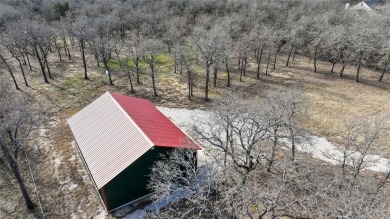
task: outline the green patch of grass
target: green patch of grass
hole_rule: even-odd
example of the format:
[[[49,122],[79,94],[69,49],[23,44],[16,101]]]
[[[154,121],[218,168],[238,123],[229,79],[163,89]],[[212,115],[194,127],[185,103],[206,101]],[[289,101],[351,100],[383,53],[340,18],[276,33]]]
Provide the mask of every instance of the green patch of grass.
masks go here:
[[[173,58],[169,55],[165,53],[163,53],[159,54],[156,58],[156,63],[160,65],[165,65],[169,64],[170,66],[173,62]]]
[[[133,68],[135,68],[135,65],[133,61],[132,60],[128,60],[128,64],[127,62],[128,67]]]
[[[145,69],[149,68],[149,66],[146,62],[142,61],[139,61],[139,66],[141,69]]]
[[[87,81],[83,78],[85,77],[79,76],[75,77],[67,78],[69,79],[65,80],[64,85],[64,89],[71,89],[83,87],[87,84]]]
[[[118,62],[119,61],[115,59],[108,61],[108,67],[112,70],[118,70],[122,67],[120,66],[124,67],[125,64],[126,66],[126,59],[122,59]],[[140,59],[138,66],[139,64],[139,68],[144,70],[150,67],[149,66],[146,62],[145,62],[141,60]],[[131,69],[135,69],[135,64],[132,59],[127,61],[127,66]]]
[[[139,68],[141,69],[145,69],[149,67],[149,65],[145,62],[140,60],[139,63]],[[135,66],[136,67],[134,62],[132,61],[134,60],[129,60],[128,63],[127,62],[129,68],[134,68],[135,70]]]
[[[118,60],[110,60],[108,63],[108,67],[111,69],[118,69],[119,67],[119,65]]]

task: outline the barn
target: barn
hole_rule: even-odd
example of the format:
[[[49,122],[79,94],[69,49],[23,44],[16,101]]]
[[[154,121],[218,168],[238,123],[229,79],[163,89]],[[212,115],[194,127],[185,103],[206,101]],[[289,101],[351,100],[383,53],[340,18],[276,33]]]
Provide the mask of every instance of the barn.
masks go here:
[[[113,210],[128,203],[147,197],[151,192],[146,187],[151,166],[156,160],[161,159],[161,154],[166,154],[176,148],[193,149],[197,150],[201,149],[182,131],[157,109],[153,104],[146,100],[115,93],[107,92],[67,120],[74,136],[79,153],[89,173],[95,184],[96,188],[107,211]]]

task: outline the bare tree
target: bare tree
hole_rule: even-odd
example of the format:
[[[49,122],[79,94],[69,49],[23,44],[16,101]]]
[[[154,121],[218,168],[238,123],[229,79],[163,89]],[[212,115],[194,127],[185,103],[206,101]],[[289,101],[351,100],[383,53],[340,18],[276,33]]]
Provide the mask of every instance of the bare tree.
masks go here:
[[[44,22],[40,22],[36,21],[29,23],[26,22],[28,21],[24,21],[13,27],[17,31],[11,31],[13,36],[21,34],[22,36],[16,38],[19,38],[20,45],[28,45],[30,49],[26,50],[27,53],[36,57],[40,67],[45,83],[49,83],[46,73],[48,74],[50,79],[52,78],[51,72],[49,67],[48,58],[53,38],[52,37],[52,33],[49,28]]]
[[[198,55],[203,59],[205,67],[206,74],[205,75],[205,100],[208,101],[209,99],[208,95],[209,87],[210,73],[210,69],[211,65],[215,63],[215,57],[220,48],[224,45],[224,42],[228,41],[227,38],[228,36],[220,33],[224,33],[224,31],[221,27],[217,26],[213,26],[210,30],[207,30],[202,27],[195,27],[193,31],[192,40],[197,50]]]
[[[255,58],[256,58],[257,69],[256,76],[257,79],[260,79],[260,67],[263,54],[268,39],[269,31],[269,27],[265,26],[261,26],[257,25],[251,32],[251,49],[253,50]]]
[[[105,70],[109,80],[109,84],[113,86],[114,85],[112,80],[111,71],[108,64],[112,57],[112,53],[114,49],[115,44],[115,40],[112,38],[111,33],[111,28],[112,26],[110,17],[106,17],[108,18],[97,20],[95,22],[95,28],[94,33],[96,36],[93,40],[93,46],[98,59],[102,62],[105,68]]]
[[[371,52],[377,53],[379,50],[380,44],[379,46],[378,42],[381,42],[380,37],[381,36],[379,28],[366,28],[366,25],[373,25],[370,19],[366,19],[368,20],[364,20],[360,23],[356,23],[354,27],[353,25],[354,31],[353,37],[354,41],[354,46],[355,50],[357,53],[357,58],[356,62],[357,66],[356,77],[356,82],[359,82],[359,78],[361,70],[361,66],[363,65],[365,60],[365,56],[369,57]]]
[[[185,45],[180,45],[180,44],[173,47],[172,52],[176,60],[176,62],[179,62],[183,64],[187,73],[188,96],[188,98],[190,101],[193,95],[193,91],[195,82],[195,75],[193,72],[192,65],[194,61],[194,58],[189,47]]]
[[[386,46],[382,49],[383,55],[382,61],[381,59],[380,61],[383,65],[382,73],[381,74],[378,80],[378,81],[382,82],[383,79],[385,74],[387,71],[387,67],[390,60],[390,54],[389,47],[388,45]]]
[[[27,207],[30,210],[34,208],[34,204],[32,202],[20,172],[18,157],[20,150],[23,150],[27,141],[31,138],[31,133],[34,129],[34,119],[27,108],[26,100],[22,97],[14,93],[9,87],[2,77],[0,80],[0,87],[1,91],[0,106],[0,145],[1,150],[18,183]]]
[[[194,131],[204,143],[221,152],[217,154],[220,154],[224,156],[219,159],[223,159],[223,166],[228,165],[228,162],[232,162],[237,172],[242,176],[241,183],[245,184],[248,176],[254,170],[262,163],[262,152],[270,127],[264,120],[262,113],[257,111],[257,104],[250,104],[243,101],[239,101],[239,97],[234,94],[230,94],[227,97],[218,101],[213,116],[214,120],[208,120],[194,124],[193,129]]]
[[[7,60],[4,55],[0,52],[0,59],[2,62],[6,67],[10,74],[16,89],[18,90],[20,89],[18,85],[13,72],[8,62],[7,61]],[[0,48],[1,50],[1,46]]]
[[[132,62],[134,63],[136,72],[136,82],[137,84],[141,84],[140,77],[140,68],[139,66],[140,60],[142,57],[141,43],[143,39],[141,37],[139,34],[136,34],[132,32],[131,34],[130,32],[130,40],[128,40],[125,44],[126,49],[131,55]]]
[[[221,217],[221,211],[216,203],[216,199],[212,198],[216,195],[215,187],[218,183],[218,171],[209,164],[205,164],[199,167],[197,165],[197,160],[195,158],[196,151],[189,149],[176,149],[166,156],[160,161],[158,161],[153,165],[148,186],[154,193],[153,197],[155,201],[162,201],[168,203],[172,203],[166,207],[163,211],[158,213],[158,215],[150,215],[153,219],[154,217],[163,218],[198,218],[207,215],[217,218]],[[173,204],[179,201],[186,203],[186,207],[181,207],[179,208]]]
[[[158,55],[162,52],[163,46],[161,42],[161,41],[154,39],[146,39],[142,42],[141,46],[143,54],[143,57],[142,55],[144,61],[149,64],[150,70],[150,74],[152,81],[153,90],[154,96],[159,96],[157,95],[156,82],[156,74],[157,70],[156,65],[156,59]]]
[[[303,141],[306,141],[305,134],[301,129],[298,124],[298,118],[304,116],[306,111],[306,103],[304,95],[302,91],[296,87],[290,87],[286,88],[275,94],[271,94],[273,101],[277,104],[280,111],[282,111],[283,117],[283,127],[286,133],[285,137],[289,140],[291,149],[291,160],[294,161],[296,156],[297,148],[297,144]]]
[[[27,81],[25,71],[22,63],[24,59],[23,51],[22,51],[20,46],[16,43],[11,40],[7,40],[2,42],[6,43],[5,44],[5,46],[14,59],[16,59],[19,65],[20,71],[21,69],[22,74],[25,84],[25,86],[29,87],[29,85]]]
[[[172,203],[156,215],[149,215],[153,218],[201,218],[206,217],[223,218],[227,215],[234,218],[246,217],[251,218],[274,218],[281,217],[298,218],[365,217],[387,215],[389,203],[387,187],[390,177],[390,172],[385,174],[362,172],[372,160],[370,160],[369,151],[379,146],[386,122],[385,117],[379,116],[375,123],[358,123],[363,125],[351,125],[345,142],[353,152],[349,155],[347,164],[342,168],[321,162],[293,149],[293,155],[288,156],[289,151],[286,147],[295,143],[290,141],[292,137],[298,139],[297,132],[290,133],[291,124],[289,124],[291,117],[296,117],[302,109],[302,99],[295,87],[281,92],[269,93],[267,100],[249,104],[238,95],[233,92],[221,99],[216,100],[213,113],[202,121],[195,121],[193,128],[200,143],[204,146],[207,166],[203,166],[195,171],[186,167],[189,159],[178,159],[174,156],[155,165],[153,171],[155,175],[151,184],[156,192],[155,200],[166,200],[175,197],[181,204]],[[194,185],[199,186],[200,190],[194,189]],[[345,177],[341,174],[345,169]]]
[[[180,43],[181,40],[184,34],[186,26],[182,19],[179,17],[174,17],[170,19],[165,21],[166,31],[163,33],[162,38],[162,42],[167,46],[169,54],[170,52],[171,54],[171,50],[176,43]]]
[[[324,50],[321,56],[322,57],[332,63],[332,67],[330,72],[333,73],[335,65],[340,61],[341,57],[341,53],[342,51],[340,46],[342,46],[343,35],[345,31],[343,27],[334,27],[325,33],[324,41],[325,47],[324,45]]]
[[[84,79],[88,80],[87,67],[86,59],[85,56],[86,44],[89,39],[90,39],[91,35],[91,24],[90,20],[86,17],[79,17],[72,25],[72,30],[71,30],[73,35],[78,41],[79,45],[80,53],[82,60],[84,71]]]

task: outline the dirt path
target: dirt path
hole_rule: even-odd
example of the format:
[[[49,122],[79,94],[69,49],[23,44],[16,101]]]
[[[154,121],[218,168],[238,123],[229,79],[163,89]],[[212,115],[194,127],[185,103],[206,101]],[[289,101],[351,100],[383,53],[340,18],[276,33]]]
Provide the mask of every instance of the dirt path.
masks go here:
[[[342,157],[342,153],[335,144],[329,141],[325,138],[312,135],[309,134],[310,142],[298,146],[298,150],[311,154],[315,158],[323,160],[332,164],[337,165]],[[202,121],[210,119],[211,115],[211,112],[204,110],[196,110],[168,108],[162,107],[158,107],[159,110],[181,128],[189,133],[191,132],[191,124],[195,124],[197,120]],[[366,157],[367,167],[364,169],[367,169],[379,172],[390,172],[390,160],[380,156],[381,155],[370,155]],[[204,149],[207,150],[207,147]]]

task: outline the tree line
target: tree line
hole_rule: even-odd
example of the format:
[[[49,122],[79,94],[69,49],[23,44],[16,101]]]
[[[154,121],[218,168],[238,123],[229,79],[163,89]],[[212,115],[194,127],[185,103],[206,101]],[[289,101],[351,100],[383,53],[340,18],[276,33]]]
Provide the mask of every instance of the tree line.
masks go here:
[[[343,4],[337,1],[314,0],[262,1],[199,0],[117,1],[95,0],[84,1],[68,0],[54,0],[50,1],[22,1],[1,3],[0,16],[0,59],[16,88],[20,86],[14,75],[21,73],[25,87],[29,86],[27,74],[37,64],[45,84],[53,80],[51,58],[57,55],[59,60],[75,58],[72,48],[77,48],[79,53],[78,58],[83,67],[84,78],[88,81],[88,70],[93,64],[87,62],[87,57],[92,56],[98,65],[104,67],[110,85],[114,85],[109,61],[116,60],[120,71],[125,73],[114,77],[127,76],[132,93],[136,84],[141,84],[141,75],[147,75],[151,79],[154,97],[158,95],[156,86],[159,70],[155,60],[160,53],[169,53],[173,58],[175,72],[185,73],[188,87],[188,99],[192,97],[194,84],[201,83],[204,88],[204,99],[208,100],[209,85],[218,86],[218,75],[222,70],[227,72],[226,86],[231,86],[231,74],[237,72],[240,82],[246,76],[250,62],[255,62],[255,77],[259,79],[261,74],[268,75],[271,68],[275,69],[280,54],[286,54],[287,58],[285,65],[289,66],[297,53],[311,58],[313,71],[318,72],[318,60],[329,61],[329,71],[333,73],[336,65],[340,65],[339,76],[344,77],[345,68],[350,65],[356,66],[355,81],[360,82],[361,67],[365,66],[382,72],[377,75],[379,81],[383,81],[388,65],[390,55],[388,26],[389,15],[386,8],[372,12],[345,10]],[[205,68],[201,78],[197,76],[194,65],[201,65]],[[140,62],[146,63],[150,70],[140,68]],[[261,63],[266,63],[266,67],[262,70]]]

